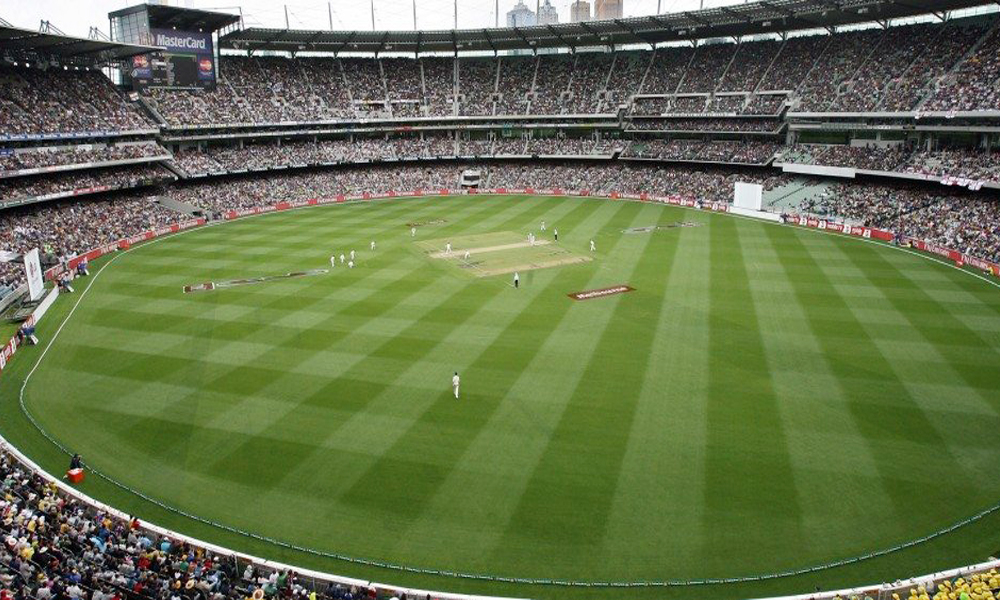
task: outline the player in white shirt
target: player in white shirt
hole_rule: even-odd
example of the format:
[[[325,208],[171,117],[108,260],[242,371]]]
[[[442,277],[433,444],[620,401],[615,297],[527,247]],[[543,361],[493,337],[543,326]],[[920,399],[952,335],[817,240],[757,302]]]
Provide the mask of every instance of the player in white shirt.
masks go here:
[[[340,257],[340,263],[343,264],[344,264],[346,259],[344,254],[342,253],[341,252],[339,259]]]
[[[416,228],[415,227],[411,227],[411,237],[415,237],[416,232]]]
[[[451,254],[452,250],[452,246],[450,242],[447,242],[446,247],[446,252],[447,254]]]
[[[558,230],[556,229],[554,229],[554,240],[557,241],[558,241]]]
[[[471,255],[469,250],[466,250],[464,256],[464,260],[467,261],[469,260]]]
[[[546,224],[544,220],[543,220],[540,227],[541,231],[546,231]]]
[[[590,242],[590,250],[591,252],[595,252],[596,250],[596,246],[594,241],[592,239]]]
[[[374,240],[372,240],[370,244],[370,247],[371,251],[374,251],[376,246],[376,244]]]
[[[336,255],[332,255],[330,258],[330,261],[331,267],[335,267],[337,263],[337,259]]]
[[[515,271],[513,278],[514,287],[517,289],[519,288],[519,274]]]
[[[354,265],[354,261],[352,260],[348,262],[348,267],[351,269],[353,269]]]
[[[459,376],[456,371],[452,379],[452,384],[455,398],[458,399],[459,397],[459,392],[460,380]]]
[[[355,258],[355,252],[356,251],[352,250],[350,252],[350,259],[352,262]]]

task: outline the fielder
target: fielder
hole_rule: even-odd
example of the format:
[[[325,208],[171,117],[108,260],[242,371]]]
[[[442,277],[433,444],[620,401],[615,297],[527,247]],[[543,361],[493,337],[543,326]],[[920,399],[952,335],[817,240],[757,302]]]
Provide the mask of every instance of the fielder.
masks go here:
[[[350,252],[350,260],[353,261],[354,261],[355,257],[355,252],[356,251],[352,250]]]
[[[354,268],[354,261],[352,260],[348,262],[348,266],[351,270],[352,269]]]
[[[470,257],[470,251],[468,250],[466,250],[464,255],[464,259],[465,261],[469,261]]]
[[[519,289],[519,275],[516,271],[513,276],[513,282],[515,289]]]
[[[540,227],[541,231],[546,231],[546,224],[544,220],[543,220]]]
[[[376,244],[374,240],[372,240],[370,244],[370,247],[371,251],[374,251],[376,246]]]
[[[592,240],[590,240],[590,250],[591,252],[595,252],[596,250],[596,246],[594,241]]]
[[[340,257],[340,263],[343,264],[345,263],[345,255],[342,253],[341,252],[339,259]]]
[[[335,267],[337,263],[337,259],[336,255],[332,255],[330,258],[330,261],[331,267]]]
[[[558,230],[556,229],[554,229],[554,241],[558,241]]]
[[[460,378],[457,372],[455,372],[452,381],[452,385],[454,393],[455,398],[458,399],[459,397]]]
[[[446,252],[447,254],[451,254],[452,252],[452,246],[450,242],[447,242],[446,247]]]
[[[411,237],[415,237],[416,232],[416,228],[415,227],[411,227]]]

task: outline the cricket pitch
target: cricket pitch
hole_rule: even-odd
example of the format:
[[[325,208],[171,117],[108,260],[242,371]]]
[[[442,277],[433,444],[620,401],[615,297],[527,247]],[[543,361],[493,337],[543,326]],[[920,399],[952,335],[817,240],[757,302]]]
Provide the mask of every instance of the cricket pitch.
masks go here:
[[[416,243],[430,259],[447,261],[475,277],[484,277],[591,262],[592,258],[584,254],[573,252],[552,239],[536,239],[533,245],[522,235],[516,232],[504,231],[422,241]],[[447,243],[451,243],[451,251],[447,252]],[[465,259],[466,251],[470,256]]]

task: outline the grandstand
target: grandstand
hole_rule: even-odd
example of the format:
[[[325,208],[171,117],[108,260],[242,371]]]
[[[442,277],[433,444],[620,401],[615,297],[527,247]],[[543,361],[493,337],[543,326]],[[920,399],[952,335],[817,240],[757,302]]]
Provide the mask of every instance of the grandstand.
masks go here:
[[[143,3],[110,13],[111,37],[79,38],[0,22],[0,313],[11,318],[0,351],[1,600],[174,600],[537,597],[757,597],[988,600],[1000,594],[997,484],[1000,332],[1000,11],[982,0],[762,0],[676,13],[518,28],[405,31],[332,31],[248,27],[237,14]],[[496,267],[466,256],[457,275],[384,241],[404,231],[428,246],[468,240],[473,253],[558,252],[560,239],[521,242],[529,219],[590,231],[599,242],[572,267],[541,269],[537,255],[516,255],[495,272],[521,271],[528,300],[492,300],[509,286],[496,275],[471,284],[459,276]],[[419,406],[428,369],[452,370],[445,359],[493,354],[513,383],[490,381],[486,415],[458,417],[430,393],[422,415],[377,403],[406,382]],[[278,421],[314,432],[322,392],[355,402],[335,414],[367,437],[344,442],[344,423],[314,448],[292,429],[265,451],[227,393],[254,398],[259,415],[286,411],[275,399],[300,393],[312,395]],[[355,291],[276,282],[271,296],[239,293],[271,278],[330,280],[345,269],[324,246],[321,270],[294,262],[333,238],[368,247],[353,228],[388,248],[374,276],[351,266]],[[132,431],[137,459],[87,457],[92,479],[75,488],[60,479],[71,440],[80,446],[78,426],[95,428],[89,448],[111,457]],[[573,373],[578,421],[536,406],[511,406],[520,386],[564,385]],[[716,400],[686,411],[619,414],[594,400],[620,395]],[[71,297],[33,298],[22,259],[37,247],[49,288],[66,290],[82,260],[100,265]],[[630,287],[611,314],[549,306],[539,288],[562,301],[606,286]],[[623,361],[606,368],[593,357],[634,352],[705,375],[695,382]],[[477,504],[438,531],[424,515],[448,513],[435,493],[447,484]],[[759,184],[764,204],[755,221],[731,216],[736,183]],[[662,451],[621,445],[645,425],[688,445]],[[688,487],[672,478],[694,464],[709,472],[713,453],[738,458]],[[538,483],[562,454],[585,457],[556,473],[557,490]],[[353,482],[321,517],[328,489],[319,476]],[[326,445],[353,458],[335,469],[317,462]],[[204,459],[201,454],[245,455],[262,470]],[[233,290],[231,305],[217,292],[177,299],[182,286]],[[170,399],[163,411],[131,405],[131,394]],[[297,529],[274,517],[274,505],[302,515]],[[474,390],[483,359],[471,360],[462,385]],[[520,453],[535,453],[536,470],[515,474]],[[564,502],[544,519],[530,513],[552,497]],[[166,472],[134,474],[162,453]],[[795,485],[802,476],[823,481],[812,496]],[[24,349],[23,318],[43,343]],[[757,519],[765,533],[741,535],[740,525]],[[780,401],[825,398],[813,409]],[[781,458],[755,438],[788,447]],[[680,262],[700,274],[677,281]],[[479,186],[462,186],[465,172],[476,172]],[[302,494],[282,489],[291,472]],[[440,287],[454,305],[427,297]],[[465,464],[476,449],[491,462]],[[188,402],[202,392],[218,406]],[[371,500],[369,486],[396,498]],[[704,238],[658,235],[683,229]],[[638,524],[652,511],[665,523]],[[720,402],[746,393],[747,405]],[[836,407],[822,393],[840,389]],[[387,473],[360,467],[374,459]],[[169,411],[192,411],[181,424]]]

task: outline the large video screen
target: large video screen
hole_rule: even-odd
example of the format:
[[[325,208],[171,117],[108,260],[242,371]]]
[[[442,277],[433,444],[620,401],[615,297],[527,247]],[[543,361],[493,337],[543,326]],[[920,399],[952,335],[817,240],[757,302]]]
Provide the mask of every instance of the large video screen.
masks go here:
[[[163,87],[210,88],[215,86],[216,80],[212,36],[207,33],[159,29],[150,29],[152,45],[166,47],[165,51],[144,56],[133,57],[131,76],[134,85],[141,87]]]

